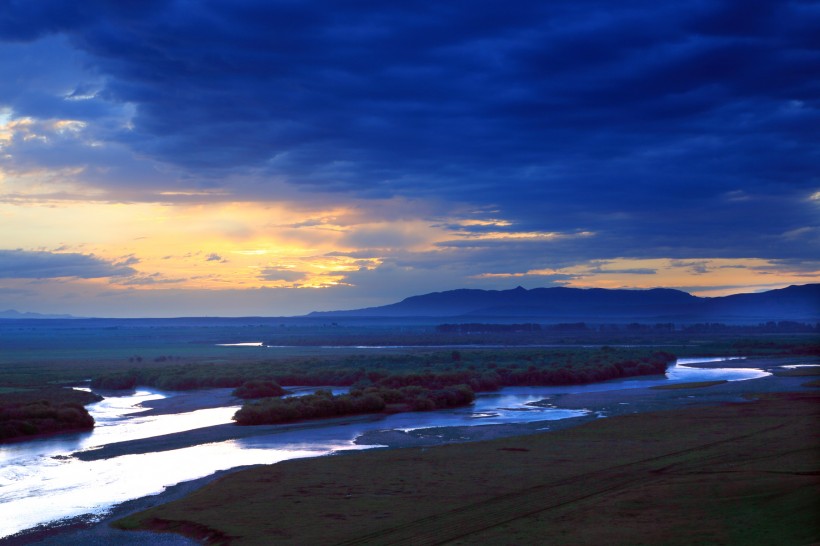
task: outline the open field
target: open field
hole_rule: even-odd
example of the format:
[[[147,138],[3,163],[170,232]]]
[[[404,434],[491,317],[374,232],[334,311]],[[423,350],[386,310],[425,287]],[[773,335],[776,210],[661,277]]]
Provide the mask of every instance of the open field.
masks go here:
[[[120,520],[119,527],[177,531],[222,544],[317,544],[535,544],[805,544],[820,541],[820,436],[817,425],[820,414],[820,394],[772,394],[750,403],[622,416],[552,433],[424,449],[410,448],[292,461],[232,474],[178,501]]]
[[[144,371],[165,369],[169,366],[208,365],[220,368],[267,361],[278,362],[288,360],[337,362],[352,358],[367,361],[390,356],[407,357],[428,355],[437,351],[449,358],[451,351],[456,349],[466,356],[472,351],[486,352],[502,347],[535,345],[555,349],[579,346],[628,345],[632,347],[667,351],[678,356],[722,356],[789,354],[819,354],[818,334],[743,334],[722,332],[634,330],[622,329],[616,332],[545,330],[539,333],[469,334],[438,333],[435,323],[405,323],[395,320],[375,322],[353,320],[330,322],[314,319],[279,319],[250,317],[241,319],[87,319],[65,320],[0,320],[0,389],[41,386],[45,384],[70,384],[108,374],[138,369]],[[272,347],[241,347],[220,345],[247,342],[267,343]]]
[[[483,512],[472,513],[472,503],[486,503],[510,521],[477,532],[498,535],[468,535],[464,543],[505,543],[504,536],[520,524],[514,543],[539,541],[545,529],[559,529],[568,516],[545,498],[569,498],[558,504],[585,509],[583,498],[598,499],[605,504],[588,510],[606,512],[609,493],[619,492],[629,499],[631,483],[674,493],[681,484],[645,482],[645,476],[663,477],[647,461],[666,460],[682,449],[718,461],[743,461],[743,452],[712,452],[712,440],[720,431],[733,434],[741,429],[760,432],[765,449],[791,446],[813,457],[810,470],[766,472],[748,482],[797,502],[787,535],[805,527],[801,514],[806,503],[816,508],[817,498],[805,495],[800,472],[817,472],[817,437],[793,427],[805,422],[804,409],[816,420],[816,398],[793,399],[793,424],[782,414],[762,414],[761,425],[772,424],[772,430],[755,429],[753,419],[726,416],[722,424],[695,416],[667,422],[666,429],[649,421],[596,420],[596,415],[614,416],[701,403],[715,403],[741,399],[743,386],[733,383],[687,384],[673,390],[636,389],[624,397],[606,401],[606,394],[557,395],[550,402],[565,408],[594,408],[594,414],[550,427],[550,435],[520,436],[539,432],[539,423],[473,427],[455,439],[434,429],[415,431],[375,444],[417,447],[412,455],[410,467],[386,452],[317,459],[318,471],[294,462],[259,470],[280,477],[262,477],[262,489],[248,484],[231,486],[221,494],[249,499],[243,513],[259,521],[232,521],[233,514],[218,511],[225,502],[213,500],[198,512],[202,519],[190,518],[184,510],[172,518],[195,535],[205,527],[217,529],[216,536],[237,537],[237,543],[267,543],[269,536],[284,537],[292,543],[321,543],[371,536],[366,543],[381,543],[381,532],[397,533],[401,540],[417,533],[441,534],[437,521],[459,530],[471,528],[460,520],[448,520],[450,511],[468,514],[467,519],[495,521]],[[587,347],[570,338],[538,346],[390,346],[374,348],[322,345],[340,336],[340,328],[326,335],[322,327],[294,327],[288,336],[305,336],[300,344],[272,347],[226,347],[217,344],[267,341],[264,331],[273,325],[225,324],[218,321],[189,325],[159,321],[122,321],[114,326],[66,321],[62,324],[21,326],[0,323],[0,389],[21,393],[45,384],[73,385],[92,378],[126,376],[156,380],[166,388],[212,386],[211,379],[276,379],[289,378],[297,384],[315,372],[317,384],[335,385],[366,381],[396,388],[419,379],[501,378],[501,384],[537,384],[545,371],[574,371],[587,375],[578,382],[595,381],[590,366],[622,372],[619,363],[635,369],[654,351],[669,351],[680,357],[699,356],[775,355],[760,368],[783,373],[760,382],[780,390],[794,390],[811,379],[814,370],[806,367],[820,347],[814,335],[767,335],[740,338],[703,334],[633,344],[634,338],[606,348],[590,340]],[[110,454],[103,449],[93,451],[99,457],[173,449],[234,437],[237,429],[256,428],[222,425],[114,445],[123,453]],[[154,410],[163,413],[234,404],[228,388],[215,398],[212,391],[193,391],[173,402],[179,407]],[[684,527],[689,514],[699,515],[697,503],[669,505],[661,493],[657,517]],[[580,429],[600,432],[602,439],[566,440],[560,429],[591,421]],[[394,329],[358,326],[341,327],[352,340],[364,329],[375,339],[397,333]],[[501,438],[493,444],[462,444],[424,461],[443,442]],[[752,509],[744,503],[715,506],[715,510],[739,510],[738,526],[747,524]],[[430,332],[416,326],[396,334],[420,344]],[[297,527],[269,528],[271,509]],[[722,469],[723,477],[731,481],[749,470]],[[716,443],[754,446],[733,435]],[[793,445],[772,434],[782,429],[792,435]],[[537,506],[536,512],[519,512],[500,501],[516,506]],[[292,516],[305,507],[314,515],[304,521]],[[590,518],[592,528],[606,525],[581,511],[578,521]],[[622,443],[607,425],[629,432]],[[330,537],[309,535],[318,529],[333,529]],[[338,383],[336,372],[351,375],[351,382]],[[639,517],[652,512],[637,499]],[[721,497],[722,482],[707,487]],[[374,483],[355,476],[362,473],[378,478]],[[666,534],[651,543],[673,543]],[[571,544],[564,536],[554,535],[552,541]],[[686,539],[698,538],[689,531],[679,533]],[[547,523],[532,517],[547,513]],[[265,497],[265,490],[277,492],[275,497]],[[295,476],[283,477],[278,472],[295,472]],[[784,364],[799,366],[794,374]],[[781,510],[777,502],[765,509]],[[248,434],[265,434],[263,427]],[[164,526],[152,519],[151,528]],[[760,404],[776,404],[782,401],[768,400]],[[732,420],[744,420],[739,429]],[[599,491],[596,479],[607,487]],[[530,496],[531,486],[541,491]],[[328,490],[337,496],[322,497]],[[619,475],[630,479],[621,484]]]
[[[628,345],[668,346],[672,353],[683,347],[693,356],[724,354],[769,354],[776,350],[805,345],[817,345],[818,333],[746,333],[729,331],[670,331],[649,329],[627,329],[625,325],[616,331],[570,331],[546,329],[540,332],[466,333],[441,333],[436,330],[438,322],[416,323],[394,319],[367,321],[347,319],[332,323],[318,319],[249,317],[245,318],[19,320],[0,319],[0,364],[61,362],[94,365],[102,362],[127,364],[129,358],[141,356],[145,365],[166,355],[183,360],[196,359],[217,362],[276,356],[312,356],[361,353],[361,346],[382,346],[381,352],[389,352],[391,347],[400,352],[446,345]],[[224,347],[216,344],[260,342],[276,347]]]

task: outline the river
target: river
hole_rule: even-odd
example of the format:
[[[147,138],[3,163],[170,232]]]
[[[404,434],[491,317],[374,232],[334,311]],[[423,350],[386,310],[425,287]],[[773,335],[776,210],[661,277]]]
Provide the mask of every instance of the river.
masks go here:
[[[252,464],[270,464],[289,459],[323,455],[338,451],[369,448],[353,443],[357,437],[371,430],[410,430],[423,428],[558,420],[588,414],[586,410],[527,405],[552,394],[613,391],[673,383],[714,380],[738,381],[769,375],[756,368],[695,368],[686,365],[727,359],[680,359],[667,370],[666,377],[647,377],[617,380],[587,385],[555,387],[513,387],[478,395],[474,404],[468,407],[442,411],[394,414],[375,421],[301,429],[172,450],[86,461],[75,458],[70,454],[120,442],[229,423],[239,405],[164,415],[142,416],[141,403],[174,396],[174,393],[142,389],[126,396],[110,397],[87,407],[97,423],[93,432],[70,434],[0,446],[0,539],[23,530],[82,515],[91,521],[103,516],[115,505],[128,500],[158,493],[170,485],[210,475],[221,470]]]

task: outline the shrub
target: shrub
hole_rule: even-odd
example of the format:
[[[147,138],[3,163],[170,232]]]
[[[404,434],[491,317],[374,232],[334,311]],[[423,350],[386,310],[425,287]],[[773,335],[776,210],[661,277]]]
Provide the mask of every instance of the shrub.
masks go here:
[[[272,424],[285,423],[300,420],[383,412],[388,410],[392,412],[408,409],[422,411],[467,405],[473,401],[475,396],[471,388],[465,384],[437,390],[432,390],[417,386],[410,386],[397,389],[370,387],[363,390],[353,390],[350,394],[335,396],[328,391],[319,390],[313,395],[289,398],[270,398],[246,404],[234,415],[234,420],[241,425]]]
[[[232,394],[237,397],[247,399],[282,396],[286,391],[280,385],[272,381],[261,380],[257,381],[247,381],[233,391]]]
[[[72,400],[94,401],[100,398],[90,393],[65,389],[44,389],[31,393],[16,393],[0,396],[0,442],[28,436],[91,429],[94,425],[94,420],[82,404]]]

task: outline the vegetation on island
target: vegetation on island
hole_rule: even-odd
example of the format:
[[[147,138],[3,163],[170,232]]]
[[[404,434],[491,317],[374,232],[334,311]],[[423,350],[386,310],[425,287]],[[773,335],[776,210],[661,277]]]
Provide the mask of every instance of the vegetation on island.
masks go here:
[[[233,396],[244,399],[252,399],[282,396],[286,391],[280,385],[273,381],[257,380],[252,381],[247,381],[232,391]]]
[[[474,400],[476,391],[493,391],[503,386],[526,385],[560,385],[591,382],[620,377],[663,373],[675,356],[665,352],[657,351],[631,359],[611,358],[615,350],[607,347],[594,355],[586,353],[583,360],[574,361],[572,353],[559,353],[564,361],[545,360],[542,355],[528,354],[528,367],[500,367],[494,362],[486,362],[481,367],[471,363],[466,369],[456,369],[452,366],[446,371],[412,371],[389,373],[360,369],[349,379],[357,379],[348,395],[334,396],[328,391],[318,391],[313,395],[284,399],[270,398],[245,404],[233,417],[239,425],[275,424],[301,420],[390,411],[423,411],[468,405]],[[450,363],[458,363],[459,368],[464,358],[458,350],[449,354]],[[300,384],[299,378],[283,376],[284,384]],[[317,373],[335,373],[319,369]],[[473,362],[472,355],[467,355],[467,360]]]
[[[384,411],[422,411],[472,403],[476,392],[497,390],[502,387],[582,384],[631,376],[662,374],[675,357],[672,353],[644,348],[584,348],[518,348],[459,350],[343,357],[325,359],[307,358],[241,363],[227,367],[213,364],[191,365],[169,365],[163,368],[133,369],[95,378],[91,386],[103,389],[131,388],[142,385],[172,390],[184,390],[214,387],[232,387],[237,397],[264,400],[246,403],[235,417],[238,424],[265,424]],[[351,386],[350,395],[336,396],[324,393],[308,397],[279,400],[275,398],[283,394],[282,386]]]
[[[54,385],[77,385],[89,378],[94,389],[127,390],[142,386],[174,391],[229,387],[239,399],[256,400],[280,397],[284,387],[299,386],[399,389],[412,386],[435,391],[466,384],[474,393],[510,386],[566,385],[662,373],[675,356],[703,356],[820,355],[816,325],[789,322],[767,323],[755,326],[648,324],[535,323],[442,325],[414,323],[343,321],[323,324],[309,319],[221,319],[38,321],[0,323],[0,391]],[[250,340],[265,340],[276,348],[229,345]],[[408,401],[378,411],[419,408],[426,404]]]
[[[475,395],[472,389],[466,385],[457,385],[434,390],[416,386],[408,386],[396,389],[380,387],[370,387],[362,389],[351,389],[350,393],[345,395],[334,395],[328,390],[317,390],[315,394],[288,398],[270,398],[245,404],[234,416],[234,420],[240,425],[277,424],[309,419],[328,418],[351,415],[383,412],[422,411],[449,408],[467,405],[473,402]]]
[[[34,390],[23,390],[0,393],[0,443],[29,437],[74,431],[91,430],[94,425],[94,420],[83,405],[102,400],[100,396],[84,391],[52,387]]]

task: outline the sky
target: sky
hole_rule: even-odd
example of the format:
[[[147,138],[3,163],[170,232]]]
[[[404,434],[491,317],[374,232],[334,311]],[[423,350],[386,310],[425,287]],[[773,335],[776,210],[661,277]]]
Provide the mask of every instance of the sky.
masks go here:
[[[316,310],[352,309],[395,302],[412,295],[461,288],[504,289],[523,287],[677,288],[702,296],[761,291],[820,280],[820,2],[799,0],[620,0],[489,1],[151,0],[0,0],[0,310],[115,317],[297,315]]]

